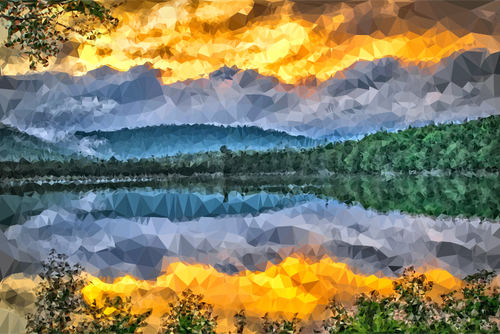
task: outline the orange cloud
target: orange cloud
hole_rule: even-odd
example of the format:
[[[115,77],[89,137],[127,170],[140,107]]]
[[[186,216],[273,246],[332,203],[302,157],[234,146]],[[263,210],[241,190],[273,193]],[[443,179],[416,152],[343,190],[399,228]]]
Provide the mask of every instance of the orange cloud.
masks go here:
[[[165,2],[129,2],[127,7],[118,8],[115,14],[122,21],[117,29],[93,42],[81,40],[76,50],[77,56],[73,56],[69,47],[46,70],[64,71],[79,75],[104,65],[124,71],[134,66],[150,62],[155,68],[164,69],[163,82],[167,83],[203,77],[224,65],[256,70],[262,74],[274,76],[287,83],[295,83],[312,76],[324,81],[359,60],[369,61],[384,57],[395,57],[407,62],[436,62],[457,52],[473,49],[486,49],[492,52],[500,51],[500,45],[495,35],[491,35],[469,32],[464,29],[450,30],[449,20],[435,21],[427,19],[415,20],[402,17],[404,6],[390,1],[364,3],[354,7],[343,4],[338,6],[324,5],[320,14],[301,13],[294,2],[272,3],[263,5],[252,0],[236,1],[201,1],[196,5],[187,0],[177,0]],[[3,74],[14,74],[27,71],[27,63],[4,65]],[[137,8],[129,8],[135,3]]]

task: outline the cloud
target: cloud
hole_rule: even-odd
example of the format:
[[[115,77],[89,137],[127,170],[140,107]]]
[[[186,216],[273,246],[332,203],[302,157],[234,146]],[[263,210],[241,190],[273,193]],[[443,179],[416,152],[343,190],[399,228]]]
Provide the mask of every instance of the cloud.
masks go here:
[[[0,104],[0,121],[47,140],[60,140],[61,134],[78,131],[115,130],[164,124],[207,124],[237,126],[245,125],[284,131],[290,134],[335,140],[356,138],[383,128],[393,130],[433,123],[459,121],[498,114],[499,93],[498,78],[499,54],[471,51],[456,55],[430,67],[408,66],[392,58],[385,58],[371,62],[359,62],[325,82],[296,85],[288,85],[275,78],[262,75],[255,71],[224,67],[205,78],[165,85],[159,80],[160,72],[149,65],[135,67],[126,72],[120,72],[105,66],[82,77],[48,73],[0,78],[0,94],[5,97]]]
[[[81,262],[89,273],[95,276],[116,277],[130,274],[142,279],[154,279],[160,275],[166,264],[178,261],[209,264],[221,272],[233,273],[245,270],[264,270],[268,262],[277,263],[294,253],[318,258],[328,256],[337,261],[346,263],[359,273],[371,275],[396,276],[405,266],[414,265],[425,270],[441,268],[456,276],[465,276],[483,268],[499,270],[500,266],[498,258],[483,255],[494,252],[500,242],[497,234],[500,225],[488,223],[481,224],[479,219],[414,216],[397,213],[383,214],[330,201],[329,205],[311,195],[306,202],[291,198],[287,205],[283,205],[287,200],[276,195],[257,194],[243,198],[239,195],[222,204],[220,195],[202,195],[198,193],[165,195],[164,191],[153,192],[119,191],[56,194],[44,197],[45,209],[36,213],[24,213],[27,220],[23,225],[13,225],[0,235],[0,251],[5,254],[0,262],[0,269],[3,276],[20,271],[32,274],[52,248],[69,255],[72,262]],[[156,202],[160,211],[173,211],[166,216],[147,217],[145,203]],[[204,205],[215,213],[189,218],[189,210],[198,210]],[[261,205],[273,202],[271,210],[256,209]],[[167,196],[172,205],[161,205],[161,196]],[[133,208],[137,205],[137,212],[127,211],[125,202]],[[173,218],[169,214],[177,215],[183,210],[184,217]],[[469,243],[469,235],[475,235],[475,243]],[[240,206],[245,213],[236,214]],[[182,206],[183,201],[192,205]]]

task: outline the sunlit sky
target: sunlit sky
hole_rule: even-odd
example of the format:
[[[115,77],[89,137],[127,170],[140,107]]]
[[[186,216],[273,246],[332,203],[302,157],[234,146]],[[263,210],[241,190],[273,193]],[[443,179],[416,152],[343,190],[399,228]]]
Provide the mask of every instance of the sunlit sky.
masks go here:
[[[359,60],[372,60],[384,57],[395,57],[407,62],[435,62],[456,52],[480,48],[495,52],[500,51],[496,12],[500,4],[486,1],[474,1],[476,8],[463,8],[465,1],[446,2],[442,1],[370,1],[362,3],[342,2],[294,2],[288,1],[256,2],[252,0],[194,1],[190,0],[163,1],[127,1],[112,13],[121,20],[117,29],[93,41],[85,41],[79,36],[74,36],[63,48],[57,59],[52,59],[47,69],[40,66],[38,70],[64,71],[77,75],[104,65],[123,71],[150,61],[154,68],[161,69],[164,83],[200,78],[224,66],[235,66],[241,69],[253,69],[264,75],[274,76],[287,83],[296,83],[306,78],[314,77],[324,80]],[[2,73],[10,75],[25,73],[30,69],[27,61],[15,56],[15,52],[4,48],[0,52]]]

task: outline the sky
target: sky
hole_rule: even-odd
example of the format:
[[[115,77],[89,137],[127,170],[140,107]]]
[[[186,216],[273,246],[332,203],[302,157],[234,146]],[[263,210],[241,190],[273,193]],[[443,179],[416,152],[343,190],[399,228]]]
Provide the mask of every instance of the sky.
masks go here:
[[[381,130],[392,131],[431,123],[458,122],[498,114],[499,90],[496,70],[500,48],[499,3],[491,1],[327,1],[211,1],[174,0],[170,1],[126,1],[112,12],[121,21],[115,30],[107,31],[93,42],[76,35],[63,45],[57,58],[51,59],[48,67],[39,66],[37,72],[29,71],[29,63],[12,49],[0,48],[0,95],[0,121],[47,141],[62,142],[87,154],[95,153],[94,143],[77,141],[70,135],[76,131],[108,131],[166,124],[208,124],[230,126],[252,126],[332,141],[354,139]]]
[[[162,69],[161,80],[168,83],[203,77],[223,66],[236,66],[240,69],[253,69],[264,75],[273,76],[285,82],[294,84],[312,77],[324,81],[358,60],[372,60],[388,56],[400,58],[407,62],[435,62],[456,52],[482,47],[492,52],[499,51],[497,12],[500,4],[492,1],[359,1],[273,1],[233,0],[213,1],[173,0],[169,1],[126,1],[112,13],[121,20],[117,29],[93,41],[85,41],[76,37],[64,46],[59,56],[45,70],[63,71],[77,75],[104,65],[124,71],[136,65],[152,62],[155,69]],[[11,55],[16,52],[2,48],[0,56],[3,61],[2,74],[26,73],[28,67],[26,62]]]

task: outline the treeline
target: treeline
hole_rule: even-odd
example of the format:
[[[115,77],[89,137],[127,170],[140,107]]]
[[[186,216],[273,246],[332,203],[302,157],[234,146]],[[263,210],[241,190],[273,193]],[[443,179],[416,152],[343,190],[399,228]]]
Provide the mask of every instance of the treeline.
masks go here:
[[[287,195],[312,194],[321,198],[332,198],[347,204],[359,203],[365,208],[371,208],[381,212],[399,211],[414,214],[439,215],[475,217],[500,220],[500,177],[499,173],[464,175],[457,173],[448,177],[417,175],[401,175],[394,177],[389,175],[347,174],[332,175],[328,177],[317,175],[305,176],[283,175],[241,177],[237,176],[231,177],[211,178],[202,176],[186,178],[156,179],[132,182],[128,181],[106,182],[83,184],[72,182],[65,184],[28,182],[24,184],[0,184],[0,207],[5,208],[0,214],[0,228],[16,223],[21,215],[34,215],[46,208],[39,203],[53,203],[60,192],[84,193],[89,191],[127,189],[131,191],[141,191],[137,189],[180,189],[202,193],[222,193],[226,199],[230,192],[236,192],[244,196],[262,192]],[[22,208],[21,212],[15,208]],[[36,197],[41,200],[32,200]]]
[[[355,307],[349,308],[333,299],[326,306],[325,310],[327,314],[319,330],[313,329],[315,333],[500,333],[498,316],[500,309],[500,292],[493,282],[496,273],[484,270],[464,278],[464,285],[457,296],[457,290],[440,295],[441,302],[433,301],[430,296],[434,284],[423,274],[418,274],[413,267],[407,267],[399,278],[392,283],[393,291],[389,296],[381,296],[377,290],[356,295]],[[141,314],[131,314],[132,301],[129,296],[124,302],[119,295],[112,299],[109,294],[104,295],[105,299],[103,305],[98,305],[96,299],[89,305],[83,297],[82,289],[89,284],[87,277],[83,275],[83,268],[79,263],[72,266],[67,262],[66,254],[57,254],[52,250],[47,260],[42,263],[44,270],[39,274],[41,281],[36,289],[35,312],[27,314],[26,334],[49,333],[59,334],[66,333],[83,334],[142,333],[152,313],[152,308]],[[217,334],[218,320],[213,311],[215,306],[203,301],[205,296],[193,294],[191,290],[187,289],[170,304],[170,309],[160,318],[161,322],[159,333],[177,334],[194,333]],[[273,321],[267,312],[258,327],[261,334],[299,334],[305,329],[296,313],[292,319],[281,318]],[[250,322],[244,308],[233,316],[235,333],[245,333]]]
[[[168,157],[121,161],[114,158],[107,160],[81,158],[65,161],[25,160],[0,162],[0,177],[5,178],[21,178],[50,175],[59,177],[64,176],[125,176],[178,174],[188,176],[198,173],[211,173],[222,172],[226,174],[278,173],[295,171],[305,175],[321,170],[327,170],[340,173],[379,173],[385,171],[408,172],[413,171],[446,170],[457,171],[496,170],[500,169],[500,117],[494,116],[461,124],[430,125],[419,128],[412,128],[394,133],[380,132],[366,136],[361,141],[349,141],[305,149],[292,149],[260,151],[231,151],[224,146],[218,151],[184,154]]]

